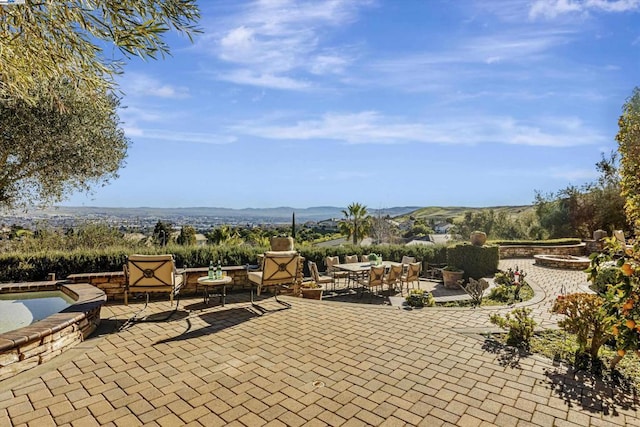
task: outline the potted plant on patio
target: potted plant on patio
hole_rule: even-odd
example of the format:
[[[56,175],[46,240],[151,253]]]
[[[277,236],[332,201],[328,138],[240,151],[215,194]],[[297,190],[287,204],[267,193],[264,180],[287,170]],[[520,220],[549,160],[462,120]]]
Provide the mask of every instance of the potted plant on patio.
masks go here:
[[[302,283],[300,287],[302,298],[309,299],[321,300],[323,291],[322,287],[314,281],[307,281]]]
[[[458,282],[462,280],[464,275],[464,270],[457,267],[449,265],[442,269],[443,282],[445,288],[454,289],[458,289]]]

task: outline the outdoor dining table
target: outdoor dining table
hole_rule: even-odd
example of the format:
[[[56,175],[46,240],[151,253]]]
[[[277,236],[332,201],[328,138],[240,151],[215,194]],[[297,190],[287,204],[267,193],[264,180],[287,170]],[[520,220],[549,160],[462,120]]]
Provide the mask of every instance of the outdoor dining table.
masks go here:
[[[375,266],[377,264],[371,264],[371,262],[359,262],[357,263],[352,263],[334,264],[334,268],[351,273],[359,273],[366,272],[370,270],[371,266]],[[387,269],[392,266],[397,266],[402,264],[398,262],[388,261],[382,261],[382,265],[384,265]]]
[[[333,264],[335,269],[348,272],[350,277],[350,281],[354,280],[357,282],[359,278],[365,279],[367,274],[370,270],[372,266],[376,266],[377,265],[370,262],[356,262],[358,263],[353,263]],[[384,266],[386,271],[392,266],[398,266],[403,264],[398,262],[388,261],[383,261],[380,265]]]

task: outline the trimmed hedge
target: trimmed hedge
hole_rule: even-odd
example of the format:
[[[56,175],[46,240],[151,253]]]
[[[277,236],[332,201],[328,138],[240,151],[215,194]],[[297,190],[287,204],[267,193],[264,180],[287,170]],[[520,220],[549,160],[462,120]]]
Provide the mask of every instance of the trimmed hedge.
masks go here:
[[[45,280],[48,273],[55,273],[58,279],[66,278],[69,274],[82,273],[121,271],[128,255],[132,253],[151,254],[173,253],[178,267],[207,267],[210,261],[222,261],[223,265],[237,265],[256,264],[258,255],[269,249],[264,247],[238,246],[191,246],[169,245],[164,248],[147,248],[134,251],[123,247],[116,247],[98,250],[58,251],[46,251],[35,253],[8,253],[0,254],[0,282],[16,282]],[[382,254],[384,260],[400,261],[404,255],[413,256],[419,261],[434,263],[444,263],[446,259],[446,247],[442,245],[419,246],[383,245],[368,247],[351,246],[322,248],[322,247],[303,246],[297,249],[306,260],[315,261],[320,266],[324,266],[324,258],[329,255],[339,255],[342,260],[345,255],[374,253]],[[305,276],[309,275],[305,262]]]
[[[465,280],[469,278],[479,279],[485,277],[493,275],[498,270],[499,254],[499,247],[486,245],[484,246],[475,246],[468,243],[463,243],[447,248],[447,265],[453,267],[464,270],[464,274]]]

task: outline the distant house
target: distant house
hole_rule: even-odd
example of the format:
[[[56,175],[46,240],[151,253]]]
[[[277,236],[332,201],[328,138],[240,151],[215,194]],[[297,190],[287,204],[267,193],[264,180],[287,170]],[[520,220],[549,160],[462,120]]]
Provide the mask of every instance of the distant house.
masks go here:
[[[455,226],[452,224],[444,222],[443,223],[439,223],[435,225],[434,226],[434,230],[436,234],[446,234],[450,233],[451,229]]]
[[[322,220],[317,223],[318,228],[326,230],[337,230],[340,221],[338,219],[332,218],[330,219]]]
[[[196,241],[196,245],[199,246],[205,246],[207,243],[207,238],[204,234],[198,233],[195,235]]]
[[[405,244],[407,246],[428,245],[433,245],[434,243],[435,242],[431,241],[430,236],[420,238],[416,238],[410,241]]]
[[[343,237],[327,241],[322,242],[315,244],[315,246],[322,247],[338,247],[342,246],[346,244],[352,244],[351,240],[347,240],[347,239]],[[367,237],[360,242],[360,246],[370,246],[373,244],[373,240],[371,238]]]

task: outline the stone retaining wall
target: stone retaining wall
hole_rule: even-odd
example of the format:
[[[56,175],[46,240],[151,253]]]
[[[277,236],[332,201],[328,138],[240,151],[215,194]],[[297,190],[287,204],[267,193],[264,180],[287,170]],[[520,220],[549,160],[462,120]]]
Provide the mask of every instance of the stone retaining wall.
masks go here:
[[[70,275],[66,278],[73,283],[88,283],[104,291],[109,301],[124,301],[125,276],[123,271],[116,272],[83,273]],[[184,271],[186,276],[185,280],[185,284],[180,291],[180,295],[189,296],[201,295],[203,291],[203,286],[197,283],[197,279],[206,275],[208,271],[208,267],[199,267],[195,268],[179,269],[178,272]],[[227,286],[227,292],[233,290],[250,289],[250,285],[247,276],[247,272],[245,266],[228,266],[221,268],[225,273],[232,278],[232,283]]]
[[[515,245],[508,245],[500,246],[499,249],[500,258],[532,258],[538,254],[567,255],[578,256],[582,256],[586,255],[586,246],[584,242],[576,245],[552,246]]]

